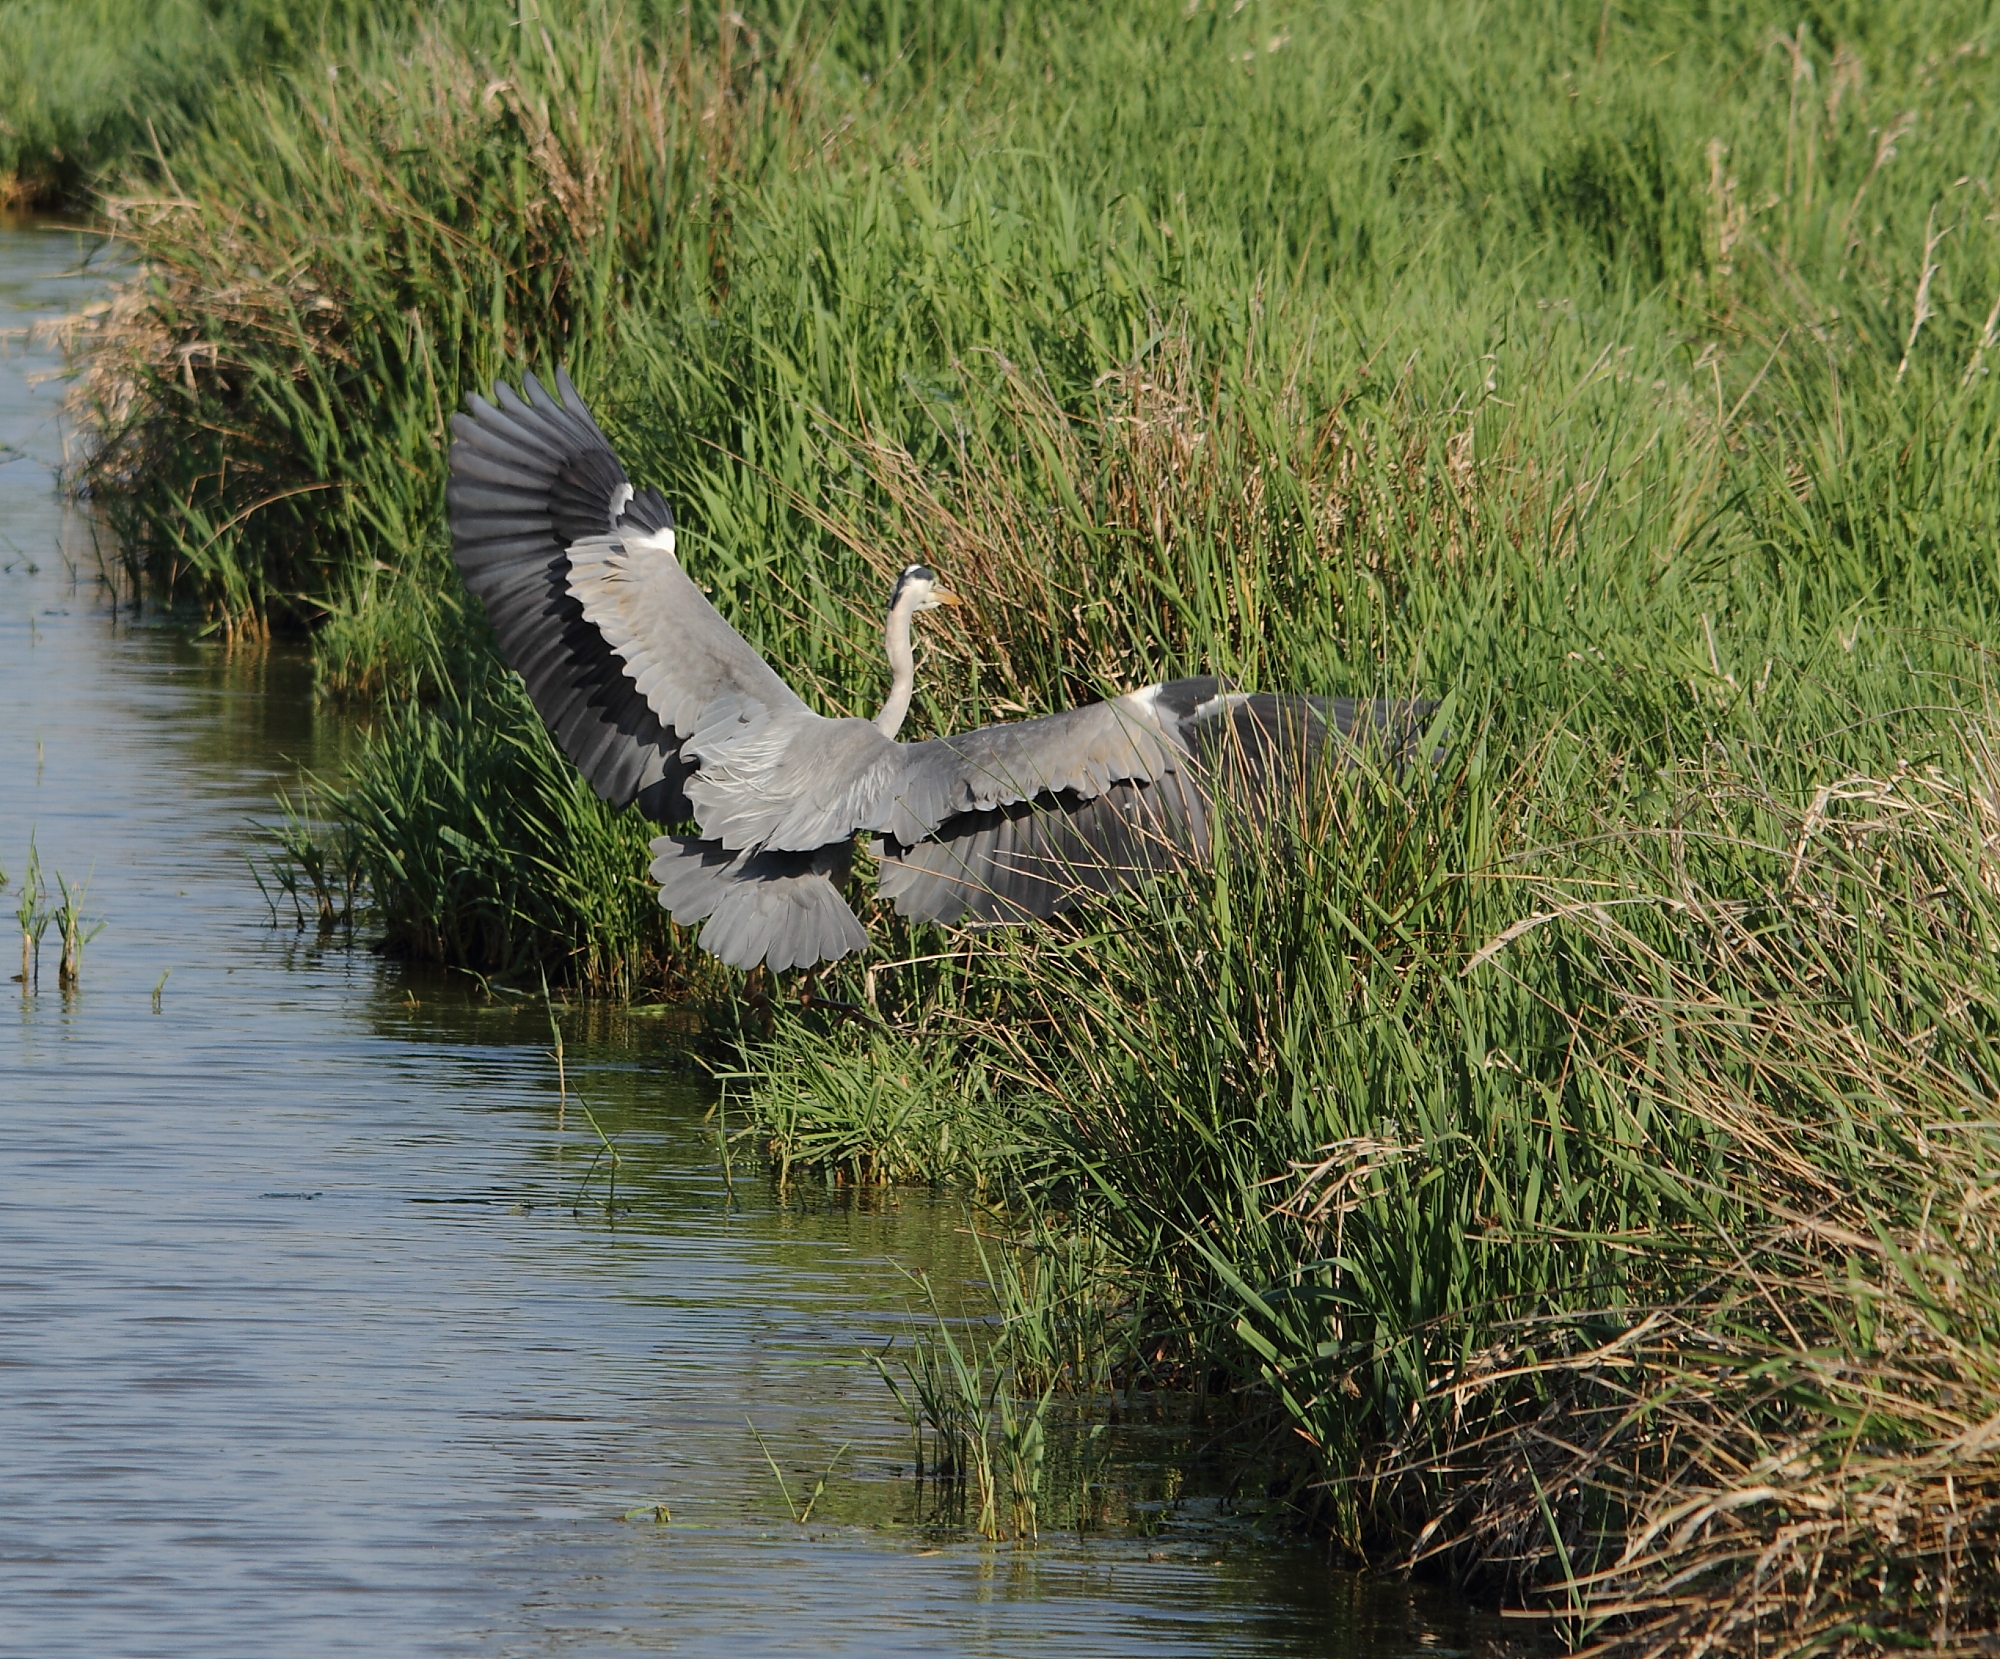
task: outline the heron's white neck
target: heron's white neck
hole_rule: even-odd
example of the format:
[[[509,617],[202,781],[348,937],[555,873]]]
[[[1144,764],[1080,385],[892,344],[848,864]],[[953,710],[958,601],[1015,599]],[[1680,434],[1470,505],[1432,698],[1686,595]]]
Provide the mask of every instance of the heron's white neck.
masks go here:
[[[885,625],[885,645],[892,676],[889,694],[873,723],[890,739],[896,738],[910,706],[914,688],[914,658],[911,634],[914,603],[900,600],[889,611]]]

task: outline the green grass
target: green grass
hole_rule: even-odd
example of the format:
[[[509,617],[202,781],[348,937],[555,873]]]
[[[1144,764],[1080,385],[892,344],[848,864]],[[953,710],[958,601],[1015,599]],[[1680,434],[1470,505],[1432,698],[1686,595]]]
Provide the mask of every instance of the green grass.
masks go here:
[[[1049,1129],[1025,1101],[998,1098],[984,1070],[967,1070],[952,1043],[914,1041],[868,1022],[831,1034],[789,1020],[776,1028],[748,1071],[723,1074],[725,1112],[733,1109],[775,1158],[779,1183],[790,1181],[794,1167],[830,1184],[859,1186],[947,1180],[976,1192],[990,1187],[1013,1192],[1046,1143]]]
[[[311,0],[304,5],[244,0],[13,0],[0,10],[0,204],[69,208],[85,205],[101,177],[138,157],[157,161],[189,131],[228,87],[269,67],[297,62],[336,34],[343,42],[376,10],[393,16],[399,7],[363,7],[340,0]]]
[[[1369,1558],[1446,1560],[1587,1622],[1685,1572],[1675,1640],[1851,1651],[1994,1619],[2000,1472],[1974,1431],[2000,1408],[1990,1221],[1996,1139],[1989,656],[2000,601],[1996,24],[1989,7],[1243,6],[808,8],[709,24],[582,0],[526,26],[452,6],[220,96],[173,153],[171,191],[140,178],[105,209],[147,271],[105,319],[84,385],[104,439],[87,472],[155,592],[220,628],[313,628],[325,693],[390,704],[358,769],[319,797],[388,937],[409,953],[610,991],[685,986],[701,971],[642,886],[644,825],[604,812],[552,751],[450,579],[440,524],[445,420],[464,388],[567,360],[638,475],[675,501],[687,561],[745,633],[824,711],[866,712],[880,696],[879,609],[893,570],[923,558],[971,602],[924,637],[918,735],[1209,669],[1261,686],[1444,697],[1438,770],[1300,798],[1280,852],[1231,836],[1214,868],[1034,933],[956,940],[874,917],[878,951],[821,988],[877,1010],[893,1035],[790,1022],[740,1061],[757,1128],[795,1178],[985,1180],[1088,1237],[1107,1353],[1159,1380],[1243,1383],[1245,1427],[1301,1446],[1299,1506]]]
[[[644,874],[652,825],[604,806],[563,758],[516,682],[498,679],[488,668],[477,693],[439,713],[408,706],[385,711],[344,778],[321,786],[311,808],[336,820],[327,834],[296,816],[281,834],[272,869],[303,926],[307,903],[322,927],[352,922],[357,892],[373,896],[371,919],[386,953],[421,961],[445,961],[524,990],[546,975],[591,996],[706,1002],[716,994],[724,975],[695,952],[656,901]]]

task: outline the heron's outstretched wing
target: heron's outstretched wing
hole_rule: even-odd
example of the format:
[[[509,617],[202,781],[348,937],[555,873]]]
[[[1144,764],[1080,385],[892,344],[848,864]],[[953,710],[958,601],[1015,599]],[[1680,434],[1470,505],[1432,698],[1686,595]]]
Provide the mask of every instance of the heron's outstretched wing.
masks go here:
[[[1210,850],[1212,803],[1221,795],[1260,825],[1276,817],[1285,794],[1310,781],[1320,767],[1349,765],[1364,749],[1398,767],[1404,763],[1436,705],[1220,692],[1215,680],[1188,680],[1150,689],[1152,704],[1167,718],[1159,768],[1095,783],[1069,784],[1007,803],[976,802],[912,844],[887,835],[876,843],[882,863],[880,890],[906,916],[977,926],[1049,918],[1087,897],[1123,889],[1178,863],[1202,861]],[[1040,722],[988,729],[1001,734],[1031,732]]]
[[[957,817],[1063,795],[1087,803],[1122,781],[1155,782],[1178,769],[1187,751],[1183,729],[1199,707],[1217,695],[1218,681],[1203,677],[1174,681],[1049,716],[991,726],[902,747],[899,768],[873,817],[858,825],[912,846]]]
[[[1219,681],[1203,677],[1170,682],[1057,715],[980,729],[907,747],[898,793],[877,823],[881,892],[907,917],[976,924],[1046,918],[1088,892],[1110,892],[1180,859],[1205,832],[1204,801],[1195,779],[1187,734],[1202,709],[1218,697]]]
[[[621,806],[637,798],[648,815],[664,823],[684,820],[691,811],[681,787],[692,765],[681,758],[678,736],[658,718],[569,587],[571,545],[623,525],[636,534],[671,532],[671,514],[656,493],[635,496],[620,464],[564,373],[557,372],[560,403],[529,376],[525,400],[504,384],[496,388],[496,403],[469,396],[469,412],[454,417],[448,498],[455,557],[469,590],[482,600],[506,661],[521,674],[533,701],[561,745],[600,796]]]
[[[470,590],[482,598],[503,653],[570,758],[602,797],[621,805],[633,800],[661,824],[699,822],[707,839],[664,837],[653,848],[663,901],[683,923],[707,919],[701,942],[732,965],[802,965],[862,947],[866,938],[835,887],[857,817],[846,803],[759,796],[757,771],[743,757],[809,725],[863,728],[873,750],[893,747],[867,723],[820,721],[718,613],[677,563],[671,514],[654,491],[635,494],[611,448],[563,372],[553,398],[530,376],[525,399],[501,384],[492,403],[471,396],[466,414],[455,417],[449,497],[455,556]],[[749,803],[795,836],[776,845],[804,852],[758,852],[771,835],[744,831],[746,769]],[[801,841],[830,811],[839,829]]]
[[[1291,801],[1310,794],[1322,770],[1348,770],[1364,760],[1398,775],[1410,765],[1439,705],[1433,700],[1373,700],[1309,695],[1231,692],[1203,709],[1185,732],[1211,796],[1225,795],[1254,822],[1264,826]]]
[[[1090,895],[1119,891],[1175,865],[1198,858],[1207,841],[1207,800],[1191,769],[1175,769],[1154,782],[1121,779],[1089,798],[1067,791],[960,815],[947,821],[934,837],[908,847],[885,840],[876,844],[881,861],[878,889],[906,917],[975,926],[1048,919]]]

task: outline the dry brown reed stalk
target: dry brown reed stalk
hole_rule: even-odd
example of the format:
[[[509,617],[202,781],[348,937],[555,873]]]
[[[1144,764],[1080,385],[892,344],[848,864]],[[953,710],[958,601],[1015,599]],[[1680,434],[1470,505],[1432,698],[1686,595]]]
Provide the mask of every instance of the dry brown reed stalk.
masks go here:
[[[1899,154],[1899,144],[1915,130],[1918,119],[1916,111],[1904,111],[1886,128],[1874,135],[1877,141],[1872,164],[1855,193],[1841,221],[1840,235],[1843,249],[1843,260],[1851,258],[1862,240],[1853,234],[1853,225],[1866,193],[1884,167]],[[1840,275],[1845,276],[1844,263]]]
[[[1924,245],[1919,264],[1919,275],[1912,302],[1912,319],[1896,372],[1896,380],[1901,381],[1907,371],[1911,354],[1922,329],[1936,314],[1931,302],[1932,283],[1941,267],[1933,257],[1939,244],[1956,227],[1950,226],[1941,231],[1936,228],[1936,207],[1934,203],[1927,219]]]
[[[1948,1313],[1994,1293],[1991,1225],[1942,1240],[1856,1232],[1876,1216],[1799,1217],[1740,1246],[1739,1260],[1675,1305],[1620,1312],[1630,1327],[1594,1349],[1579,1342],[1575,1320],[1524,1321],[1449,1390],[1460,1420],[1509,1425],[1456,1443],[1450,1464],[1475,1472],[1447,1526],[1418,1538],[1411,1560],[1449,1553],[1535,1587],[1541,1611],[1600,1652],[1655,1659],[1679,1653],[1875,1652],[1920,1641],[1942,1652],[1992,1651],[2000,1628],[2000,1374],[1985,1331],[1956,1335]]]

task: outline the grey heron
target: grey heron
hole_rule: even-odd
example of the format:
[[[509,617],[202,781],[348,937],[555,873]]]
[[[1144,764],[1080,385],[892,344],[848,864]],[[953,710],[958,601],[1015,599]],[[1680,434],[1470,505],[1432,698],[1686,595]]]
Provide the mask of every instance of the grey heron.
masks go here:
[[[700,945],[733,968],[803,969],[865,948],[869,938],[841,894],[857,832],[873,836],[881,892],[906,917],[975,925],[1049,918],[1089,892],[1108,892],[1207,851],[1217,791],[1250,787],[1321,749],[1369,735],[1395,753],[1414,742],[1432,705],[1237,692],[1211,676],[1173,680],[1084,707],[919,742],[898,741],[914,688],[913,618],[952,599],[928,568],[912,564],[897,578],[885,621],[891,690],[876,719],[826,718],[811,709],[712,606],[678,561],[673,514],[655,489],[636,490],[565,372],[557,370],[554,396],[529,375],[523,396],[504,384],[454,417],[448,498],[454,553],[467,587],[483,601],[501,649],[564,750],[601,798],[638,807],[668,830],[650,844],[659,900],[681,924],[701,923]]]

